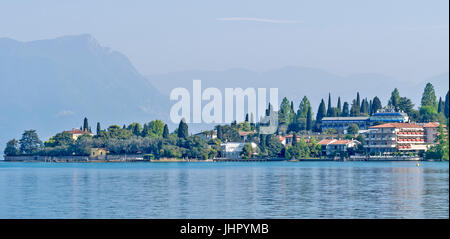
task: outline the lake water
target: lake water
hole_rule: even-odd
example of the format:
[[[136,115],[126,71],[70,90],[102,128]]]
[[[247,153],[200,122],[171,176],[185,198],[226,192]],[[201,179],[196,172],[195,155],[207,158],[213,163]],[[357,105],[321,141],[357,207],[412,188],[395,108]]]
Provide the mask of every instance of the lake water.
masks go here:
[[[415,162],[261,162],[257,163],[241,162],[219,163],[210,162],[200,163],[22,163],[0,162],[0,218],[449,218],[449,162],[422,162],[418,168]]]

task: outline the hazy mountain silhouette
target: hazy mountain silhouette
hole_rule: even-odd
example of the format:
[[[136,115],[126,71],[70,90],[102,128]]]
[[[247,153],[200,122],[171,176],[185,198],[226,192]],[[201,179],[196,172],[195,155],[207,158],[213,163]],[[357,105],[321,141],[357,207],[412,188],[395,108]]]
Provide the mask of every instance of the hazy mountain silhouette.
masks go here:
[[[166,101],[161,101],[162,95],[135,69],[127,58],[119,52],[100,46],[94,38],[89,35],[77,35],[60,37],[55,39],[26,42],[21,42],[6,38],[0,38],[0,147],[3,152],[6,140],[13,138],[19,138],[24,129],[36,129],[43,138],[48,137],[59,131],[81,126],[84,116],[88,117],[92,130],[96,131],[96,121],[101,122],[104,129],[111,124],[121,124],[133,121],[146,122],[156,118],[166,119],[168,113]]]
[[[284,68],[262,72],[258,72],[242,69],[231,69],[223,71],[187,71],[147,76],[151,83],[164,94],[168,95],[173,88],[182,87],[192,90],[192,79],[202,80],[202,88],[213,87],[221,89],[228,87],[240,87],[244,89],[248,87],[260,88],[279,87],[279,103],[284,95],[294,102],[296,110],[304,94],[309,98],[313,106],[313,111],[316,111],[322,97],[327,102],[328,94],[330,91],[332,98],[332,104],[336,105],[338,96],[341,97],[342,103],[345,101],[351,103],[352,99],[356,98],[356,92],[360,92],[361,97],[371,99],[376,95],[381,99],[383,104],[387,104],[388,100],[393,89],[398,88],[402,96],[406,96],[412,99],[417,107],[420,103],[421,95],[427,81],[434,84],[437,93],[437,97],[445,95],[449,88],[448,83],[449,74],[445,73],[429,79],[417,84],[402,82],[381,74],[372,73],[356,74],[345,76],[334,74],[321,69],[302,67],[284,67]]]

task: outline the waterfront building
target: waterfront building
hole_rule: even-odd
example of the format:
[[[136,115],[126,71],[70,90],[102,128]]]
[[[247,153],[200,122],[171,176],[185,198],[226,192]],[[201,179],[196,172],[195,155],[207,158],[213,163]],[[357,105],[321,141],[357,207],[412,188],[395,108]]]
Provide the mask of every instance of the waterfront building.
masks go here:
[[[337,153],[344,152],[351,148],[356,148],[356,146],[361,143],[360,142],[356,140],[351,140],[331,139],[323,139],[317,144],[321,145],[322,151],[322,155],[328,155],[326,156],[332,155],[336,155]]]
[[[391,123],[405,123],[409,122],[409,118],[407,114],[405,112],[401,111],[397,111],[394,109],[389,107],[384,109],[379,110],[375,113],[370,116],[369,120],[371,125],[375,124],[376,122]]]
[[[243,150],[245,143],[241,142],[228,142],[226,143],[222,143],[221,146],[221,157],[224,158],[235,159],[240,158],[240,155]],[[253,142],[250,143],[250,144],[254,150],[257,148],[257,144]]]
[[[349,125],[354,124],[358,125],[359,129],[366,129],[369,125],[369,117],[323,117],[321,123],[321,127],[322,131],[324,131],[328,129],[334,129],[340,132],[345,132],[349,126]]]
[[[285,146],[287,146],[292,145],[294,138],[293,134],[289,134],[291,135],[284,135],[286,136],[278,135],[277,137],[279,142]],[[300,135],[296,135],[296,141],[300,143],[301,137]],[[304,140],[307,142],[309,142],[309,139]]]
[[[429,146],[425,140],[425,132],[424,127],[418,124],[406,123],[387,123],[382,125],[371,126],[365,135],[366,135],[366,145],[364,145],[369,153],[387,154],[391,154],[394,152],[412,152],[417,153],[426,151]]]
[[[209,140],[217,138],[217,130],[213,130],[209,131],[205,131],[195,134],[194,136],[200,137],[203,141],[209,141]]]
[[[436,122],[428,122],[430,123],[426,123],[422,124],[423,128],[424,128],[425,142],[429,144],[435,144],[436,142],[437,137],[439,134],[438,130],[440,125],[440,123]],[[446,128],[445,124],[444,126],[443,124],[444,129]]]
[[[249,135],[255,134],[255,132],[253,131],[240,131],[238,132],[242,142],[246,142]]]
[[[75,128],[69,131],[65,131],[72,135],[72,138],[75,140],[77,140],[78,137],[82,135],[88,135],[93,136],[94,134],[86,130],[82,131],[84,130],[76,129]]]
[[[108,153],[108,150],[104,148],[91,148],[90,153],[90,158],[97,158],[95,159],[105,158],[107,153]]]
[[[397,111],[392,108],[388,107],[383,109],[379,110],[370,117],[325,117],[322,119],[321,126],[322,131],[329,129],[334,129],[341,133],[345,133],[350,124],[357,124],[360,130],[367,130],[371,126],[376,124],[389,123],[409,123],[409,116],[405,112],[401,111]]]

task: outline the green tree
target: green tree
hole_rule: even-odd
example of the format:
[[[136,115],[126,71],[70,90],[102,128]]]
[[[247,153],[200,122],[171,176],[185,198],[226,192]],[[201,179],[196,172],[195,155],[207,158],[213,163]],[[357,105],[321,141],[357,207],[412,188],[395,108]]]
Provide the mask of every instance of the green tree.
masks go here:
[[[448,162],[449,158],[449,140],[448,136],[441,125],[439,127],[435,145],[430,148],[425,154],[425,158],[430,159],[447,160]]]
[[[373,114],[377,112],[380,109],[382,109],[382,104],[380,100],[377,96],[375,96],[372,101],[371,113]]]
[[[359,116],[360,114],[360,106],[355,99],[354,101],[353,99],[352,105],[350,111],[350,116],[355,117],[355,116]]]
[[[350,124],[348,127],[347,131],[349,134],[353,134],[354,135],[358,134],[359,128],[357,124]]]
[[[429,106],[437,109],[437,104],[436,97],[433,85],[431,83],[427,83],[423,93],[422,95],[421,104],[422,108],[424,106]]]
[[[164,127],[163,134],[163,138],[166,138],[166,140],[169,136],[169,132],[167,124],[165,124]]]
[[[97,122],[97,128],[96,135],[99,135],[101,131],[101,129],[100,122]]]
[[[360,96],[359,92],[357,92],[357,93],[356,103],[357,107],[359,113],[361,107]]]
[[[65,132],[58,133],[54,136],[49,139],[49,141],[45,142],[45,146],[47,147],[64,146],[71,146],[74,142],[74,140],[69,132],[63,131]]]
[[[147,124],[145,123],[144,122],[143,128],[141,134],[142,137],[147,137],[149,134],[149,128]]]
[[[253,153],[253,149],[250,143],[246,143],[246,145],[245,143],[243,149],[241,153],[242,158],[247,159],[251,158]]]
[[[335,112],[330,112],[332,111],[331,98],[331,93],[329,93],[328,101],[327,116],[328,117],[332,117],[334,113]]]
[[[339,97],[338,96],[337,109],[340,111],[338,112],[342,112],[341,102],[341,98]],[[340,116],[339,114],[338,116]]]
[[[39,138],[35,130],[26,130],[22,135],[22,137],[19,142],[20,144],[20,149],[21,153],[30,155],[38,153],[43,148],[43,144],[41,140]]]
[[[449,92],[447,92],[444,105],[444,113],[447,118],[449,118],[449,102],[450,104],[449,99]]]
[[[369,113],[369,104],[367,100],[368,99],[363,99],[362,103],[361,104],[360,113],[363,115],[368,115]]]
[[[414,110],[414,105],[411,100],[406,97],[401,97],[398,103],[398,109],[403,111],[409,115],[412,115]]]
[[[127,126],[127,129],[132,132],[135,136],[140,136],[142,133],[142,129],[143,129],[140,123],[134,122],[132,123],[131,124]]]
[[[284,97],[280,106],[279,115],[279,123],[289,125],[289,123],[293,122],[294,114],[293,109],[292,111],[291,105],[289,101],[286,97]]]
[[[439,97],[438,107],[438,111],[436,112],[440,113],[443,112],[445,105],[444,107],[444,102],[442,101],[442,97]]]
[[[7,156],[16,156],[20,154],[20,145],[18,140],[14,139],[13,139],[9,141],[8,140],[6,147],[4,151],[4,154]]]
[[[321,122],[322,118],[326,116],[326,110],[324,100],[322,99],[320,104],[318,110],[316,117],[316,121],[319,122]]]
[[[343,117],[347,117],[350,116],[349,105],[347,102],[344,102],[342,111],[342,115]]]
[[[309,99],[305,96],[304,96],[299,106],[297,113],[297,118],[306,118],[307,116],[308,110],[311,106]]]
[[[393,107],[397,109],[398,108],[398,104],[400,100],[400,94],[397,88],[395,88],[391,94],[390,101],[389,99],[388,105]]]
[[[182,119],[179,124],[178,130],[177,134],[178,132],[178,137],[181,138],[187,139],[189,135],[188,134],[188,126],[185,121],[186,120]]]
[[[422,106],[420,109],[419,114],[420,112],[420,121],[425,122],[429,122],[438,121],[438,117],[437,110],[434,106]]]
[[[88,122],[88,120],[85,116],[83,124],[83,131],[88,131],[89,127]]]
[[[313,121],[312,116],[311,107],[309,107],[308,110],[306,120],[306,130],[310,131],[311,129],[312,131],[312,125]]]

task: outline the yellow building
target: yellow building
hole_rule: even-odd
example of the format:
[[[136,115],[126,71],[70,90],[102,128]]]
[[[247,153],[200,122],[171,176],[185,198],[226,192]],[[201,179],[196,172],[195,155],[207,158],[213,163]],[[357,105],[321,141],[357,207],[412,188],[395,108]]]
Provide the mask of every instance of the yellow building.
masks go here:
[[[91,158],[94,158],[105,157],[108,152],[108,150],[103,148],[91,148],[90,155]]]
[[[75,140],[77,140],[78,137],[85,134],[93,136],[94,134],[90,132],[81,130],[79,129],[73,129],[69,131],[66,131],[73,136],[71,137]]]

